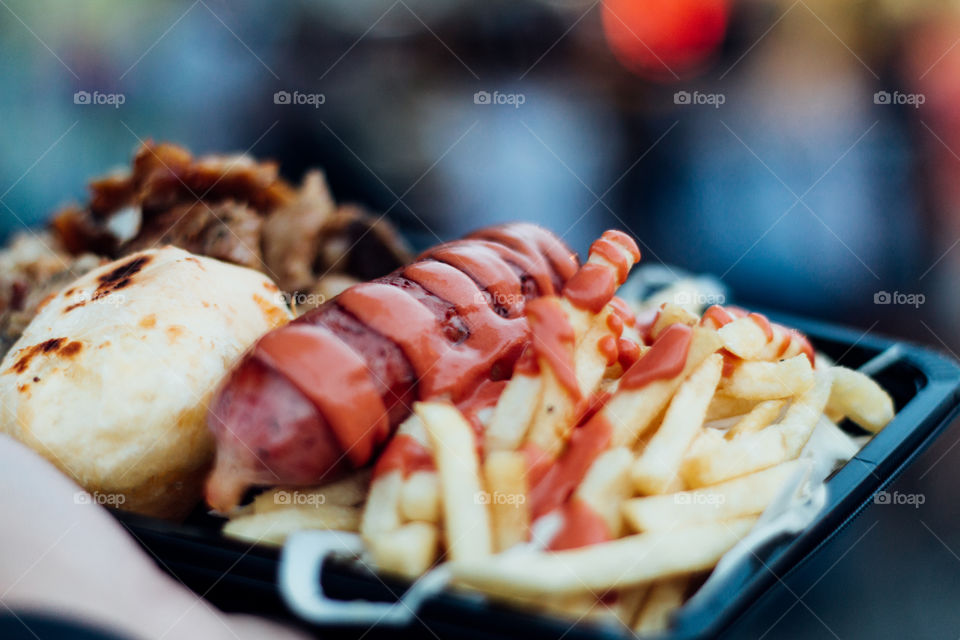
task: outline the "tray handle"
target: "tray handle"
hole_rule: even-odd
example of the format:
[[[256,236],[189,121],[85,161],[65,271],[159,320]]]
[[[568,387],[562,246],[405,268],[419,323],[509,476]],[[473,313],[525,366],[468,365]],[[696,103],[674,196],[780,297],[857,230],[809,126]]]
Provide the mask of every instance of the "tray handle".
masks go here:
[[[320,579],[325,561],[333,556],[359,558],[365,547],[359,535],[335,531],[305,531],[293,534],[286,540],[281,557],[279,575],[281,593],[286,604],[301,618],[320,625],[384,625],[404,627],[412,623],[425,600],[444,587],[450,578],[449,571],[442,565],[421,576],[396,603],[375,602],[364,600],[341,600],[329,598],[325,593]]]

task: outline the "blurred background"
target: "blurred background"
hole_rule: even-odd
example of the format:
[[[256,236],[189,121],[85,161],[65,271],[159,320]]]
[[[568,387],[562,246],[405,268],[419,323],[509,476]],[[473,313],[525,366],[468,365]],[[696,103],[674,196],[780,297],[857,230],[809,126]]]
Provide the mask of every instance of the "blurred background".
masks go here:
[[[739,303],[819,317],[960,352],[955,285],[960,267],[960,5],[947,2],[903,0],[475,0],[237,1],[207,0],[141,3],[0,0],[0,233],[5,238],[29,225],[41,225],[61,204],[87,200],[86,181],[128,161],[144,139],[179,142],[197,153],[236,151],[279,161],[283,175],[296,181],[311,167],[323,167],[337,200],[358,202],[387,215],[419,248],[485,224],[522,218],[548,226],[582,252],[605,227],[623,228],[639,239],[646,263],[665,263],[722,277]],[[847,561],[813,595],[829,626],[785,596],[792,613],[781,622],[765,617],[748,628],[772,637],[868,627],[863,613],[830,607],[859,587],[863,565]],[[913,565],[937,566],[926,593],[935,598],[939,580],[955,579],[955,507],[926,516],[944,521],[932,537],[915,525],[926,552]],[[945,462],[936,474],[907,481],[947,505],[956,504],[956,472]],[[892,513],[868,542],[873,559],[897,542],[899,517]],[[951,452],[956,433],[927,461],[932,468]]]
[[[605,227],[623,227],[640,239],[646,263],[663,262],[722,276],[739,302],[826,318],[958,350],[960,337],[952,322],[960,308],[951,286],[960,267],[960,112],[952,107],[960,89],[960,12],[949,3],[900,1],[638,0],[509,2],[436,0],[273,2],[191,1],[139,3],[4,0],[0,9],[0,196],[3,235],[43,222],[60,204],[86,200],[86,180],[128,162],[141,140],[176,141],[199,153],[238,151],[279,161],[284,176],[297,181],[310,166],[324,168],[336,199],[363,203],[391,219],[419,246],[431,244],[485,223],[530,219],[552,228],[582,252]]]

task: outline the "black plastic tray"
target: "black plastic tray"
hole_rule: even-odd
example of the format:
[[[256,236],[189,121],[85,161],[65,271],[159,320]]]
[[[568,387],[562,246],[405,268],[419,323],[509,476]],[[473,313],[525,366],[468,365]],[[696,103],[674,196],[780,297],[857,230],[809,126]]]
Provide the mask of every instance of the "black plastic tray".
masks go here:
[[[805,532],[766,548],[755,562],[742,565],[726,579],[712,600],[692,602],[680,612],[666,638],[699,638],[719,633],[774,583],[855,518],[874,494],[894,479],[911,460],[933,442],[957,412],[960,401],[960,368],[955,361],[925,348],[822,323],[770,314],[771,318],[805,331],[817,349],[845,366],[857,368],[896,345],[896,357],[873,377],[894,397],[897,417],[827,481],[828,503]],[[301,624],[283,603],[277,585],[279,550],[247,545],[223,538],[219,533],[222,521],[199,511],[183,525],[177,525],[117,511],[117,518],[168,573],[225,611],[257,614]],[[474,594],[451,591],[430,598],[417,613],[418,623],[409,632],[444,638],[602,638],[612,640],[633,637],[624,627],[615,624],[586,622],[571,627],[571,620],[532,614],[493,604]],[[328,596],[346,599],[357,598],[388,601],[399,597],[408,585],[374,576],[349,563],[332,561],[325,563],[321,581]],[[398,637],[396,628],[372,629],[307,627],[328,637]],[[860,434],[856,426],[844,424],[844,428]]]

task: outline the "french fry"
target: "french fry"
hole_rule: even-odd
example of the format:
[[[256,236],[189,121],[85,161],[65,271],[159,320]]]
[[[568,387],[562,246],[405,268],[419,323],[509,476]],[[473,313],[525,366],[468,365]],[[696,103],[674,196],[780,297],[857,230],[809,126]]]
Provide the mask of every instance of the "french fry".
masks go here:
[[[438,473],[432,471],[418,471],[410,474],[404,481],[400,498],[400,512],[403,518],[408,521],[418,521],[430,523],[439,523],[441,516],[441,505]]]
[[[742,317],[736,319],[717,330],[725,348],[734,355],[745,360],[753,360],[760,359],[767,344],[767,335],[754,319],[749,317]]]
[[[538,597],[589,592],[596,593],[631,587],[655,580],[712,568],[726,552],[748,533],[757,518],[750,517],[700,525],[664,532],[653,532],[634,535],[577,549],[549,553],[529,552],[459,560],[449,565],[455,579],[461,583],[496,595]]]
[[[728,441],[722,438],[697,444],[684,460],[681,466],[681,474],[690,489],[712,485],[753,471],[757,471],[797,457],[810,436],[817,423],[829,396],[832,379],[832,370],[826,370],[815,373],[815,385],[791,403],[781,422],[767,427],[760,431]]]
[[[756,401],[727,395],[722,389],[718,389],[711,401],[706,416],[706,421],[711,421],[746,415],[755,407]]]
[[[813,368],[805,355],[798,355],[780,362],[750,361],[739,363],[730,376],[724,379],[721,389],[726,395],[755,400],[764,400],[786,398],[798,395],[809,389],[813,384]]]
[[[410,522],[391,532],[378,534],[366,541],[374,562],[378,569],[412,578],[421,575],[432,566],[437,556],[439,543],[439,532],[436,525],[424,522]]]
[[[493,549],[489,513],[487,507],[480,498],[483,494],[479,473],[479,465],[474,434],[471,426],[459,411],[450,404],[435,402],[421,402],[414,405],[414,411],[423,423],[434,451],[441,487],[443,518],[448,556],[454,561],[470,558],[477,559],[490,555]]]
[[[331,530],[357,531],[360,523],[361,513],[359,508],[332,504],[319,504],[315,505],[304,505],[237,517],[227,522],[222,529],[225,536],[258,543],[275,544],[282,544],[287,537],[295,531],[316,529]]]
[[[682,384],[669,406],[660,427],[654,434],[633,466],[631,471],[635,486],[641,493],[659,494],[667,492],[678,473],[679,466],[684,454],[702,427],[709,402],[721,377],[724,356],[713,353]]]
[[[633,627],[634,631],[638,634],[651,634],[666,631],[669,627],[672,615],[683,605],[690,580],[688,576],[680,576],[675,578],[659,581],[651,586]]]
[[[697,324],[699,318],[690,311],[681,306],[670,303],[665,303],[661,308],[653,325],[650,330],[651,337],[655,339],[670,325],[678,323],[693,326]]]
[[[548,455],[556,455],[562,448],[574,426],[575,400],[550,368],[548,360],[541,358],[540,363],[542,386],[541,394],[532,417],[532,423],[529,429],[528,441]],[[581,393],[585,397],[589,397],[600,383],[607,368],[606,356],[600,351],[598,344],[601,338],[612,333],[606,322],[613,309],[609,304],[598,314],[591,314],[577,308],[564,298],[560,298],[557,303],[564,311],[574,331],[574,350],[572,355],[576,380]]]
[[[403,477],[401,471],[395,470],[373,479],[364,509],[360,529],[362,536],[368,540],[376,535],[394,530],[400,526],[401,520],[399,505],[403,483]]]
[[[758,403],[753,409],[726,432],[725,437],[729,440],[740,436],[759,431],[772,423],[781,413],[786,402],[782,400],[771,400]]]
[[[607,369],[607,358],[599,349],[598,344],[603,337],[611,333],[608,323],[609,316],[614,312],[612,307],[609,303],[600,314],[593,316],[590,322],[590,326],[576,346],[574,356],[576,375],[580,388],[585,395],[592,393],[600,384]]]
[[[827,412],[836,416],[848,417],[858,425],[875,434],[894,418],[894,408],[892,398],[874,380],[860,372],[843,367],[832,367],[834,381],[827,407]]]
[[[303,496],[303,502],[312,503],[334,504],[348,506],[360,505],[366,498],[369,490],[370,478],[370,470],[360,470],[341,480],[322,486],[314,488],[285,487],[274,488],[259,494],[252,503],[252,512],[257,513],[264,513],[270,511],[283,509],[287,506],[285,499],[295,492],[299,496]]]
[[[670,529],[675,527],[761,514],[777,495],[785,483],[799,468],[799,461],[789,461],[773,467],[705,488],[664,495],[636,498],[625,501],[622,508],[624,517],[634,531],[639,532]]]
[[[715,330],[699,327],[694,327],[686,361],[683,372],[679,376],[668,380],[656,380],[639,389],[620,389],[604,407],[603,412],[613,428],[611,447],[627,446],[631,447],[648,428],[666,406],[685,378],[709,356],[720,348],[721,342]]]
[[[360,530],[364,538],[368,539],[376,534],[391,531],[399,527],[402,522],[401,501],[405,479],[400,470],[394,470],[372,479],[364,510]],[[418,416],[412,415],[399,425],[397,433],[409,436],[429,450],[430,446],[423,424]]]
[[[623,529],[621,510],[621,503],[631,496],[633,492],[630,470],[634,457],[628,448],[620,447],[603,452],[593,463],[574,495],[583,500],[605,521],[613,537],[619,537]]]
[[[487,458],[483,467],[486,487],[488,493],[493,531],[494,549],[499,553],[528,540],[531,519],[530,508],[527,499],[528,490],[526,478],[527,464],[525,456],[518,452],[493,452]]]
[[[575,402],[568,389],[564,387],[551,369],[542,361],[541,366],[542,392],[538,406],[534,413],[527,440],[547,455],[555,455],[560,452],[572,429],[575,409]]]
[[[629,629],[633,629],[634,622],[638,617],[645,601],[651,585],[647,584],[642,584],[637,586],[622,590],[617,595],[617,599],[614,608],[618,618],[622,625]]]
[[[515,450],[520,446],[526,435],[539,401],[542,390],[542,378],[538,375],[515,374],[508,382],[495,407],[493,415],[485,433],[485,451]]]

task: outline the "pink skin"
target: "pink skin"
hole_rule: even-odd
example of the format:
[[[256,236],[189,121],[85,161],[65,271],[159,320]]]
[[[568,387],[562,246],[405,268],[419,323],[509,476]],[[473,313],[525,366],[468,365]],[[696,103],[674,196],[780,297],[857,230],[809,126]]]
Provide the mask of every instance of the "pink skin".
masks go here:
[[[86,624],[111,630],[125,637],[239,640],[268,637],[279,640],[301,639],[307,636],[254,617],[223,614],[163,572],[121,525],[92,497],[32,450],[6,436],[0,434],[0,512],[4,513],[0,536],[0,586],[4,606],[15,611],[31,611],[70,618]]]

